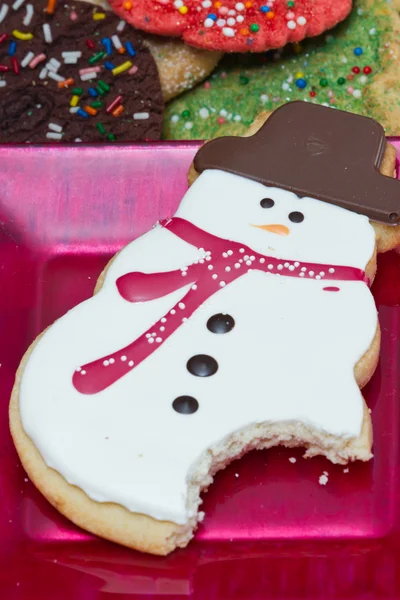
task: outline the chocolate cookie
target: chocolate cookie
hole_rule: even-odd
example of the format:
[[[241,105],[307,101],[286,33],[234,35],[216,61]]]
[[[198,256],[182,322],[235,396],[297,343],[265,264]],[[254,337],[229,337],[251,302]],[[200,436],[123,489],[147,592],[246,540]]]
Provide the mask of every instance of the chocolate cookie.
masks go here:
[[[34,5],[22,0],[15,0],[14,4],[0,6],[0,142],[35,143],[60,141],[65,142],[83,141],[88,142],[113,141],[156,140],[161,137],[163,102],[160,82],[156,65],[150,52],[144,45],[140,34],[110,13],[86,3],[68,3],[42,0]]]

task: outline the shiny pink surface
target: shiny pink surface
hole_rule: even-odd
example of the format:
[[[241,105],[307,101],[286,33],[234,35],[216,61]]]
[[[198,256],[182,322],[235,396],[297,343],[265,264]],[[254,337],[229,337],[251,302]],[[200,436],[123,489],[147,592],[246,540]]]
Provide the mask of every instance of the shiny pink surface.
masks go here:
[[[8,429],[7,406],[15,371],[24,351],[39,332],[76,303],[90,296],[100,271],[115,252],[162,218],[172,215],[186,189],[185,173],[198,146],[196,143],[158,145],[93,147],[0,147],[0,560],[0,599],[9,600],[30,598],[47,599],[145,598],[166,600],[183,597],[208,600],[276,598],[299,599],[355,598],[360,599],[400,598],[400,519],[399,378],[400,256],[393,252],[379,257],[379,272],[373,289],[379,308],[383,336],[381,359],[376,373],[364,394],[373,414],[375,459],[367,464],[350,464],[349,473],[321,458],[303,461],[300,451],[280,449],[252,453],[219,474],[203,502],[207,517],[190,547],[165,558],[142,555],[90,536],[61,517],[28,481],[15,452]],[[328,485],[318,484],[323,471],[328,471]]]

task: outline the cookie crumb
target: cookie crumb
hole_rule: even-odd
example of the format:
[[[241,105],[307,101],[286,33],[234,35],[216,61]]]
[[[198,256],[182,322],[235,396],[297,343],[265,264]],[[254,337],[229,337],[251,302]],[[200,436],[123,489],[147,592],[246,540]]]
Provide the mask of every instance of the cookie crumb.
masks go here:
[[[328,481],[328,477],[327,472],[324,472],[319,478],[319,484],[322,485],[326,485]]]
[[[289,460],[289,462],[293,464],[296,463],[296,459],[295,457],[291,457],[287,460]]]
[[[344,468],[343,471],[343,473],[349,473],[349,468]]]

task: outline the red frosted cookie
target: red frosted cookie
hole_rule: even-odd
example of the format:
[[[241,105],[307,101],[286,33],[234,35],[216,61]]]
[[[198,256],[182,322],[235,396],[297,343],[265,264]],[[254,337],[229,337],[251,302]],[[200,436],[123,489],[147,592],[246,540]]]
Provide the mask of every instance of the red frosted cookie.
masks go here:
[[[231,52],[259,52],[281,47],[290,42],[298,42],[307,37],[316,36],[340,22],[349,14],[352,4],[351,0],[268,0],[255,0],[244,2],[233,0],[134,0],[109,0],[113,10],[124,19],[138,28],[161,35],[182,36],[185,42],[196,47]]]

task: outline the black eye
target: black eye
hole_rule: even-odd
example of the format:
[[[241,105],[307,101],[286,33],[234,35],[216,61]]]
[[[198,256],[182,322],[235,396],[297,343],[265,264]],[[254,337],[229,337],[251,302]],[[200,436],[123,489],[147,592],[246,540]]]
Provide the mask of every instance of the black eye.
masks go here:
[[[289,214],[289,219],[294,223],[301,223],[304,219],[304,215],[300,212],[294,211]]]
[[[260,201],[261,208],[270,208],[274,206],[275,202],[270,198],[265,198]]]

